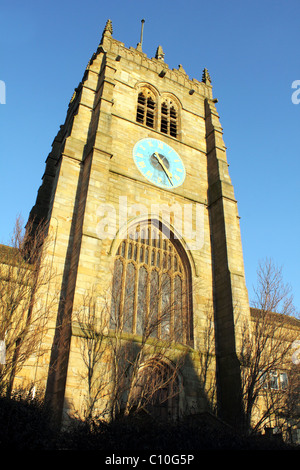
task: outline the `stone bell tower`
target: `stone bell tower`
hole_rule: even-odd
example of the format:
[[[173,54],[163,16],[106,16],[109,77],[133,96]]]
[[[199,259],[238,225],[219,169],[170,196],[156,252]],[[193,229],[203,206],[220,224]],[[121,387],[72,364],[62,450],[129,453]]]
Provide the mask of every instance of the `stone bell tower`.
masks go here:
[[[83,76],[70,101],[65,120],[53,142],[52,150],[48,156],[42,182],[31,217],[38,221],[43,219],[48,221],[50,232],[55,235],[50,252],[60,286],[60,301],[48,338],[51,351],[47,381],[47,397],[59,413],[78,407],[78,390],[84,393],[76,378],[76,371],[80,368],[77,345],[78,332],[74,326],[73,310],[83,291],[94,285],[105,287],[112,283],[113,271],[119,284],[120,299],[127,297],[126,278],[129,268],[133,271],[136,293],[132,314],[132,324],[127,332],[138,339],[141,311],[138,292],[144,292],[144,301],[148,302],[146,280],[154,273],[159,277],[168,274],[172,287],[169,294],[175,298],[179,285],[188,288],[181,313],[188,324],[188,331],[180,340],[190,348],[191,362],[181,371],[183,388],[181,400],[183,411],[208,409],[210,398],[201,378],[200,364],[204,346],[202,339],[208,304],[213,309],[213,333],[212,337],[214,362],[209,372],[212,381],[216,378],[220,415],[229,422],[237,421],[241,403],[238,353],[242,325],[249,320],[249,306],[245,280],[237,203],[228,171],[226,151],[209,74],[205,68],[201,80],[190,79],[181,64],[176,70],[168,67],[162,47],[158,45],[155,57],[149,59],[142,49],[142,39],[136,48],[128,48],[112,36],[112,23],[108,20],[96,52],[91,57]],[[152,245],[138,237],[131,239],[125,235],[127,227],[134,231],[137,226],[151,230],[150,218],[155,223],[158,244]],[[172,208],[172,216],[167,219],[160,209]],[[174,207],[180,210],[180,224],[176,223]],[[117,259],[122,269],[117,277],[115,265]],[[165,234],[167,228],[172,235],[172,243]],[[168,270],[162,259],[171,259]]]

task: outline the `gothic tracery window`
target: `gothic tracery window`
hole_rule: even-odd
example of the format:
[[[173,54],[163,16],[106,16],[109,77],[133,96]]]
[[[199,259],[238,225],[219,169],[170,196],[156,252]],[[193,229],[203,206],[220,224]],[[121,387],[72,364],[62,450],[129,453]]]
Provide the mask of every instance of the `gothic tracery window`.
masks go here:
[[[188,343],[190,339],[189,316],[189,278],[186,264],[172,240],[168,237],[156,226],[148,224],[135,225],[125,240],[121,242],[116,255],[114,267],[110,328],[115,329],[119,328],[124,332],[155,337],[162,339],[170,339],[177,342]]]

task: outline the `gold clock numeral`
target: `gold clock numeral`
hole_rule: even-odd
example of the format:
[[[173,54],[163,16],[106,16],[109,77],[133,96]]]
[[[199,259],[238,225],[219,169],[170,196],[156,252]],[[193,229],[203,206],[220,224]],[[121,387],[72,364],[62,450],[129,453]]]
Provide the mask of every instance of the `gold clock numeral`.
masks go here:
[[[157,178],[157,183],[161,183],[162,182],[162,178],[160,177]]]
[[[137,156],[141,158],[144,158],[144,155],[141,153],[136,153],[136,157]]]
[[[138,161],[138,165],[142,168],[146,167],[146,165],[144,161],[140,161],[139,163]]]
[[[148,141],[148,145],[151,147],[153,147],[153,143],[150,141]]]
[[[180,168],[176,168],[176,171],[180,172],[184,171]]]
[[[149,170],[146,172],[146,174],[149,178],[150,177],[154,174]]]
[[[159,148],[163,150],[164,146],[164,144],[162,143],[158,143],[158,148]]]
[[[175,174],[174,177],[178,182],[180,179],[180,177],[179,176]]]

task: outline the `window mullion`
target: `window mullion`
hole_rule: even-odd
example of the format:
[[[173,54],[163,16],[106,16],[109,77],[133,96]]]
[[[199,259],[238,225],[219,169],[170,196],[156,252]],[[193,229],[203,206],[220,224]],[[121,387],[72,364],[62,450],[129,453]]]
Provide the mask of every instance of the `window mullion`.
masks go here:
[[[171,260],[170,279],[170,285],[171,289],[170,296],[170,335],[171,339],[174,339],[174,334],[173,336],[174,328],[174,259],[176,255],[175,254],[174,250],[173,249]]]
[[[161,319],[162,313],[162,273],[160,270],[158,273],[158,316],[158,329],[157,327],[158,338],[161,339],[162,337],[162,327],[161,329],[162,323],[162,317]]]
[[[119,313],[120,316],[119,321],[119,326],[122,332],[123,328],[123,313],[125,298],[125,287],[126,279],[127,267],[127,263],[125,259],[123,262],[123,270],[122,274],[121,291],[120,306]]]
[[[190,325],[189,310],[188,306],[189,300],[188,296],[189,294],[187,291],[187,280],[183,274],[182,279],[181,305],[182,310],[181,314],[183,329],[182,335],[185,342],[187,344],[189,343],[190,337],[189,330],[190,332]],[[184,274],[184,269],[183,272]]]
[[[134,299],[133,312],[133,316],[132,329],[133,333],[136,333],[137,318],[138,300],[138,295],[139,275],[139,262],[138,264],[139,256],[139,245],[138,243],[134,243],[133,245],[134,249],[137,245],[137,257],[135,277],[134,284]]]

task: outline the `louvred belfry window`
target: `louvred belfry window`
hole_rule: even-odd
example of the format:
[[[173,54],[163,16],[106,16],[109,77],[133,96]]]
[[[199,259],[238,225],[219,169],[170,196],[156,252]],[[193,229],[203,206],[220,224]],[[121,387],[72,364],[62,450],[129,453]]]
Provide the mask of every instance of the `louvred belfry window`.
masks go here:
[[[171,136],[176,138],[178,133],[177,111],[175,106],[174,106],[170,100],[166,100],[168,101],[163,102],[161,106],[161,132],[171,135]]]
[[[189,298],[190,292],[190,284],[186,260],[180,254],[173,240],[162,232],[158,226],[149,223],[142,225],[136,225],[121,243],[118,249],[115,260],[113,280],[110,325],[110,329],[118,329],[124,332],[145,336],[150,336],[182,343],[189,343],[191,338]]]
[[[175,138],[178,138],[179,132],[179,107],[178,103],[175,99],[165,95],[161,100],[157,94],[153,91],[146,87],[143,87],[138,94],[137,100],[136,121],[137,122],[145,126],[152,128]]]
[[[153,98],[149,92],[144,91],[144,92],[139,93],[138,98],[137,110],[136,121],[149,127],[154,128],[155,114],[155,102]]]

